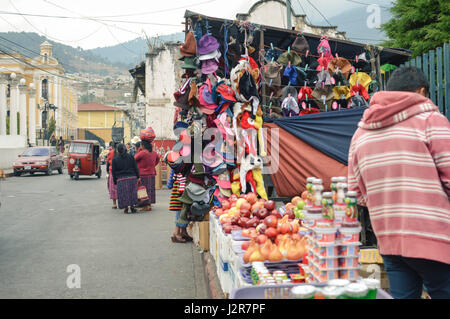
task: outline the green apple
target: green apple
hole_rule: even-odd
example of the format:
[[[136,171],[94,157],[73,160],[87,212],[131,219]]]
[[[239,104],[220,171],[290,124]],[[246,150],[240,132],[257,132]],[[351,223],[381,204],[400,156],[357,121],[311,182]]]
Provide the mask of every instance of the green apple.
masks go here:
[[[296,208],[298,208],[300,211],[303,210],[303,209],[306,204],[307,203],[303,200],[299,200],[301,201],[298,201]]]

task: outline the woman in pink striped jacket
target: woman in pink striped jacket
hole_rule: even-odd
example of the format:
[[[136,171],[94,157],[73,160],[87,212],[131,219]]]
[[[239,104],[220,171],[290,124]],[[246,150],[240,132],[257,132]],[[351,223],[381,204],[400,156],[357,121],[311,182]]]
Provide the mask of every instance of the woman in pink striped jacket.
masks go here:
[[[372,98],[369,109],[365,112],[351,143],[349,154],[349,190],[357,191],[360,205],[367,207],[389,279],[391,295],[395,298],[420,298],[423,285],[432,298],[450,298],[450,127],[448,119],[441,114],[438,109],[428,97],[429,85],[423,72],[417,68],[401,67],[393,73],[387,85],[387,91],[376,93]]]

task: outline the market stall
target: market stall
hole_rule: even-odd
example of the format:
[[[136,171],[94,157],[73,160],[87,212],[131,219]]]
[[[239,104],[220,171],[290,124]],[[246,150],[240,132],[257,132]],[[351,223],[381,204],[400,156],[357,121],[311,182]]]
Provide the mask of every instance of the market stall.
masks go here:
[[[177,225],[192,221],[209,225],[209,249],[215,260],[223,291],[228,294],[239,288],[256,285],[305,284],[326,284],[333,279],[359,281],[359,234],[361,229],[356,208],[356,199],[346,190],[345,177],[347,173],[346,163],[349,143],[372,94],[381,88],[380,65],[384,63],[399,64],[409,59],[409,54],[403,51],[362,45],[356,43],[253,24],[246,21],[231,21],[199,15],[186,10],[186,41],[180,48],[180,59],[185,72],[182,76],[180,88],[174,93],[174,105],[180,108],[173,125],[177,140],[171,151],[164,156],[164,161],[173,169],[173,176],[187,182],[182,193],[177,191],[170,196],[182,204]],[[263,175],[264,168],[274,164],[279,168],[271,173],[277,193],[294,198],[279,208],[268,196]],[[369,286],[372,290],[374,285],[360,283],[359,289]],[[273,142],[272,137],[279,133],[278,142]]]

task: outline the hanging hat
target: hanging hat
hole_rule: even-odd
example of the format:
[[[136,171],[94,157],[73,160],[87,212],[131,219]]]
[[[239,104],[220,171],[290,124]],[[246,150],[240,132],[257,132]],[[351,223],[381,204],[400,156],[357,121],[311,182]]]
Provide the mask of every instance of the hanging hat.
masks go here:
[[[312,94],[318,106],[321,110],[325,110],[326,109],[325,105],[326,105],[328,110],[331,110],[331,106],[333,101],[334,95],[334,94],[333,90],[331,86],[325,86],[325,88],[320,87],[315,89]]]
[[[146,140],[144,141],[152,142],[155,138],[156,136],[154,131],[152,127],[151,128],[150,126],[145,129],[142,129],[140,133],[140,138],[142,141]]]
[[[190,84],[191,80],[189,77],[183,84],[180,88],[179,90],[174,93],[175,103],[174,101],[174,106],[176,106],[186,110],[190,108],[190,106],[188,102],[190,90]]]
[[[312,108],[310,109],[306,109],[302,110],[299,114],[299,116],[311,114],[321,113],[322,112],[318,109],[316,108]]]
[[[299,114],[300,110],[296,100],[296,96],[288,96],[283,100],[282,105],[283,115],[286,116],[295,116]]]
[[[218,50],[214,50],[214,51],[208,54],[203,55],[199,55],[198,59],[201,61],[206,60],[212,59],[219,55],[220,53]]]
[[[333,84],[331,76],[328,71],[321,71],[318,75],[318,80],[315,87],[318,88],[322,88],[325,86],[329,86]]]
[[[295,66],[300,66],[302,61],[301,57],[295,52],[293,51],[289,51],[291,52],[286,51],[278,58],[277,62],[278,62],[284,65],[288,65],[288,62],[292,62],[290,63]]]
[[[194,107],[198,107],[200,104],[199,100],[198,99],[198,89],[196,83],[193,81],[191,81],[190,86],[190,90],[188,98],[188,102],[190,106]]]
[[[181,46],[180,51],[181,54],[186,57],[191,57],[195,55],[196,53],[196,41],[193,33],[192,32],[188,32],[186,36],[185,43]]]
[[[276,62],[269,62],[269,63],[261,68],[261,72],[265,83],[269,86],[280,86],[281,84],[281,75],[282,65]]]
[[[241,77],[240,77],[238,86],[239,92],[239,97],[240,97],[242,101],[248,102],[252,97],[259,97],[258,91],[258,87],[253,77],[254,76],[251,76],[250,72],[244,72]]]
[[[347,80],[352,69],[352,66],[348,60],[342,57],[337,57],[339,58],[335,58],[329,62],[328,67],[328,69],[332,75],[334,73],[339,70],[345,77]]]
[[[298,78],[297,69],[292,65],[290,66],[286,66],[286,67],[283,73],[283,76],[285,76],[289,78],[289,81],[291,85],[297,85],[297,76]]]
[[[306,39],[303,35],[300,35],[299,37],[298,35],[291,46],[291,49],[299,53],[306,54],[307,51],[310,50],[310,47]]]
[[[338,100],[334,100],[332,104],[331,110],[334,111],[342,109],[348,108],[348,103],[350,102],[346,99],[336,99]]]
[[[345,76],[339,71],[332,73],[332,78],[334,79],[334,83],[337,85],[349,86],[349,83]]]
[[[318,46],[317,48],[317,52],[319,55],[324,57],[331,61],[333,58],[332,51],[331,53],[331,48],[328,41],[328,36],[325,35],[321,37],[321,41]]]
[[[277,61],[280,56],[281,56],[283,52],[281,50],[275,49],[268,49],[266,53],[264,57],[264,58],[268,64],[269,63],[275,61]]]
[[[352,87],[358,84],[363,85],[367,91],[369,90],[369,86],[372,81],[371,77],[366,73],[364,72],[354,72],[350,77],[349,81],[350,87]]]
[[[333,60],[331,59],[333,58],[321,57],[316,61],[320,64],[316,67],[317,72],[318,71],[327,70],[328,68],[329,63]]]
[[[213,88],[213,98],[216,102],[218,105],[221,100],[224,100],[230,102],[235,102],[237,101],[234,90],[223,82],[221,82]]]
[[[188,123],[180,121],[176,122],[173,129],[174,133],[176,136],[180,136],[180,135],[189,125]]]
[[[202,65],[201,70],[203,74],[211,74],[217,71],[218,67],[219,67],[217,61],[214,59],[209,59],[211,60],[206,60],[202,61]]]
[[[295,98],[296,99],[298,95],[296,88],[292,86],[287,86],[282,89],[281,100],[282,101],[290,95],[290,96]]]
[[[307,110],[315,108],[317,108],[317,104],[313,97],[309,98],[308,96],[308,99],[300,99],[298,103],[300,111],[301,110]]]
[[[359,96],[358,95],[362,97],[367,101],[370,99],[370,96],[366,88],[361,84],[357,85],[355,85],[351,87],[350,93],[352,97],[357,96]]]
[[[216,38],[209,34],[206,34],[200,38],[197,44],[197,54],[201,56],[201,55],[205,55],[209,54],[218,49],[220,45]]]
[[[182,69],[190,69],[195,70],[199,67],[198,66],[196,62],[197,59],[194,57],[186,57],[184,58],[184,62],[181,66]]]
[[[199,88],[199,95],[200,107],[199,107],[202,113],[210,115],[211,114],[213,114],[218,105],[213,103],[209,103],[209,102],[213,102],[212,99],[211,93],[209,93],[208,86],[205,84]],[[207,98],[211,100],[206,101],[205,98],[205,92],[209,94]]]
[[[334,95],[334,99],[336,100],[345,99],[349,100],[351,96],[350,92],[350,88],[346,86],[335,86],[333,89]]]
[[[313,98],[312,94],[313,90],[310,87],[306,86],[307,87],[302,86],[299,91],[298,98],[298,100],[306,99],[307,96],[309,100]]]

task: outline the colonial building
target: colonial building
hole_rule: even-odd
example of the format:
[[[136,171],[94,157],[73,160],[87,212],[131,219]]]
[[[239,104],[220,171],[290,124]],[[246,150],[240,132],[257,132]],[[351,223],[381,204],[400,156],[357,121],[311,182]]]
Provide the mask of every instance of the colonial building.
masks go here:
[[[125,111],[119,108],[95,103],[86,103],[78,106],[78,134],[79,138],[94,139],[100,138],[107,145],[112,139],[112,127],[115,126],[124,128],[124,141],[129,143],[132,137],[131,133],[129,116],[127,115]]]
[[[0,168],[7,168],[11,165],[9,156],[14,157],[23,151],[26,146],[31,145],[43,144],[46,139],[45,134],[48,130],[51,118],[55,119],[55,129],[54,133],[57,137],[61,136],[65,139],[76,138],[77,118],[77,99],[75,90],[71,87],[71,81],[64,73],[64,69],[56,58],[52,56],[52,45],[46,41],[40,45],[40,55],[32,59],[25,57],[18,53],[0,54],[0,150],[2,157]]]

